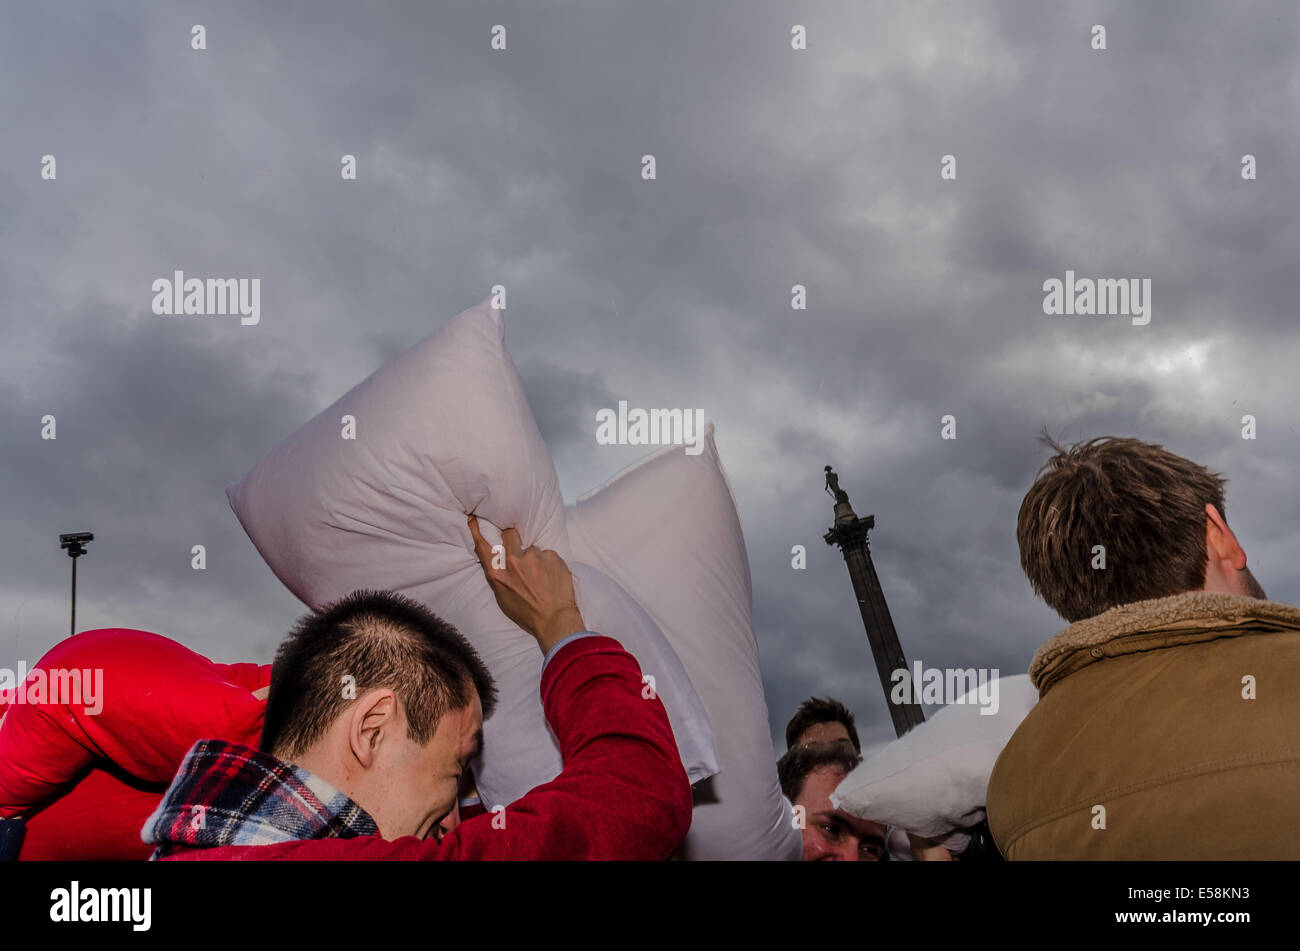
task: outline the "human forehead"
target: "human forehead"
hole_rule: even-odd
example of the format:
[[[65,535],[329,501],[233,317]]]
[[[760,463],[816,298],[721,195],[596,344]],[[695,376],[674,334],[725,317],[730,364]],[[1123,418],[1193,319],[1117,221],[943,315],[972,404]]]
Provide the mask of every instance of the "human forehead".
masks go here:
[[[481,703],[476,693],[470,704],[449,711],[443,715],[434,734],[440,745],[451,755],[464,759],[473,755],[480,741],[483,721]]]
[[[851,740],[846,725],[838,721],[827,721],[813,724],[806,728],[801,735],[800,742],[804,743],[825,742],[831,742],[839,740]]]
[[[806,777],[798,800],[812,811],[831,809],[830,795],[846,775],[842,768],[834,764],[827,764],[814,768]]]
[[[863,819],[841,810],[836,810],[836,815],[848,825],[854,836],[860,839],[870,839],[874,838],[883,840],[885,836],[884,826],[871,820]]]
[[[463,718],[461,726],[461,740],[462,756],[472,756],[481,744],[483,720],[481,701],[475,691],[471,703],[462,710]]]

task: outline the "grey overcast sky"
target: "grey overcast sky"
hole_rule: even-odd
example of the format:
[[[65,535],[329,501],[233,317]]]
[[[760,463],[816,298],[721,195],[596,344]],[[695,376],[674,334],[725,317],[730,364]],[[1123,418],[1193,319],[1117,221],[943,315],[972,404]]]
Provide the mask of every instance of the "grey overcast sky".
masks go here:
[[[1300,245],[1300,6],[1289,2],[628,2],[5,3],[0,16],[0,487],[5,545],[0,550],[0,666],[35,660],[67,631],[69,560],[57,549],[57,532],[91,529],[98,538],[80,564],[79,627],[128,626],[163,632],[220,661],[267,660],[301,607],[264,565],[229,509],[223,490],[272,446],[378,366],[502,283],[509,288],[507,337],[570,502],[641,454],[640,447],[597,447],[593,412],[604,405],[700,407],[711,420],[740,506],[754,579],[756,628],[774,739],[802,697],[834,694],[856,710],[866,744],[893,736],[842,561],[821,539],[831,517],[821,467],[834,463],[859,513],[877,516],[872,550],[906,653],[929,666],[976,665],[1023,673],[1036,646],[1064,625],[1033,595],[1018,566],[1014,517],[1044,453],[1035,436],[1131,435],[1161,443],[1229,476],[1228,515],[1271,597],[1300,601],[1296,492],[1297,249]],[[151,282],[172,273],[262,278],[261,323],[153,315]],[[1042,283],[1065,274],[1152,279],[1151,323],[1045,316]],[[358,181],[341,181],[341,155],[358,157]],[[207,545],[207,571],[189,568],[194,543]],[[792,545],[808,547],[808,570],[791,570]],[[507,50],[489,49],[493,24],[507,27]],[[808,287],[808,310],[790,309],[795,283]],[[657,181],[639,177],[644,153],[657,157]],[[40,439],[43,415],[56,415],[58,440]],[[190,49],[192,25],[206,26],[207,50]],[[939,438],[944,414],[957,417],[957,440]],[[957,180],[940,180],[943,155],[956,156]],[[807,50],[791,49],[792,25],[807,27]],[[1258,418],[1258,439],[1240,438],[1245,413]],[[1106,26],[1107,50],[1091,49],[1093,24]],[[1243,181],[1240,161],[1256,156],[1258,180]],[[57,180],[40,178],[45,154],[57,158]]]

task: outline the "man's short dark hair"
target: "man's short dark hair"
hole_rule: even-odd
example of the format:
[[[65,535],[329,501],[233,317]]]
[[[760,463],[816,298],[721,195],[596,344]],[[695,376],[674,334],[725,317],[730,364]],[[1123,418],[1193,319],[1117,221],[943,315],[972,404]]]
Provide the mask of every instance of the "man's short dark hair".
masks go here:
[[[817,769],[831,765],[848,774],[862,761],[861,756],[838,742],[803,744],[788,749],[778,762],[778,775],[782,791],[793,804],[801,793],[808,776]]]
[[[1053,451],[1024,498],[1018,515],[1017,534],[1021,565],[1035,592],[1067,621],[1074,622],[1127,603],[1170,596],[1204,587],[1207,561],[1205,505],[1213,504],[1224,518],[1224,477],[1159,446],[1131,438],[1099,437],[1064,447],[1044,433],[1041,438]],[[1093,568],[1094,546],[1104,546],[1105,570]]]
[[[810,727],[819,723],[836,722],[844,725],[854,749],[860,754],[861,749],[853,715],[845,705],[837,700],[812,697],[802,703],[787,725],[785,735],[788,750],[793,747],[804,732]]]
[[[469,706],[476,691],[486,720],[496,704],[496,690],[489,672],[473,648],[456,629],[413,600],[394,593],[361,590],[300,619],[278,648],[273,669],[259,748],[285,759],[303,754],[356,699],[371,688],[391,688],[401,703],[407,722],[408,737],[421,745],[428,743],[444,713]]]

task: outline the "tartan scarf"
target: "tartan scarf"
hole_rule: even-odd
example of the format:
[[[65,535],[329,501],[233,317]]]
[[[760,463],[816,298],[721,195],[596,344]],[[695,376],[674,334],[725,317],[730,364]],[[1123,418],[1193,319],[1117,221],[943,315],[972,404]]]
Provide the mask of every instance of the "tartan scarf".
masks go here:
[[[365,810],[320,777],[259,750],[222,740],[211,739],[198,741],[189,752],[155,812],[147,819],[141,834],[143,842],[157,845],[151,859],[164,858],[179,850],[237,845],[262,845],[288,841],[336,837],[347,838],[379,834],[377,824]]]

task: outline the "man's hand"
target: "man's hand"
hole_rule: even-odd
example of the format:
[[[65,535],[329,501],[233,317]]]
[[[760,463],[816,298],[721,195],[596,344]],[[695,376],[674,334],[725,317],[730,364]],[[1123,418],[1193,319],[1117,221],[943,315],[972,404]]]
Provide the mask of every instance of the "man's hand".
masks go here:
[[[908,833],[909,840],[915,861],[954,861],[953,855],[943,846],[938,839],[928,839]]]
[[[523,550],[518,532],[513,527],[502,530],[502,542],[505,552],[505,568],[493,568],[493,551],[480,532],[476,517],[470,515],[468,522],[476,553],[501,610],[511,620],[536,638],[544,653],[566,636],[587,629],[576,604],[571,572],[556,551],[539,549],[535,546]]]

